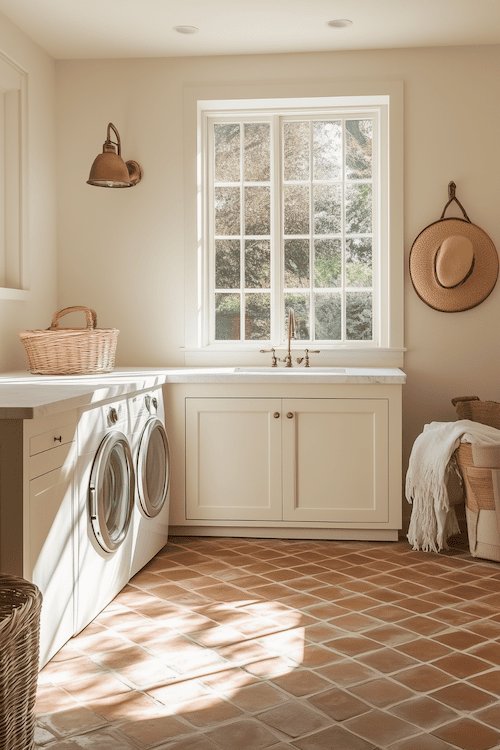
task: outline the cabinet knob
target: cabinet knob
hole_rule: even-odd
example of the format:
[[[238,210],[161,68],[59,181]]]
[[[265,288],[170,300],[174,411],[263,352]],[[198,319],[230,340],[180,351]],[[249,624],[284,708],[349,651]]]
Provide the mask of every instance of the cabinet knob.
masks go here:
[[[54,441],[58,441],[58,442],[62,443],[62,436],[56,437],[58,436],[54,436]]]
[[[292,419],[294,415],[292,412],[288,412],[287,415],[286,415],[288,419]]]
[[[273,415],[276,419],[280,417],[280,413],[279,412],[275,412]]]

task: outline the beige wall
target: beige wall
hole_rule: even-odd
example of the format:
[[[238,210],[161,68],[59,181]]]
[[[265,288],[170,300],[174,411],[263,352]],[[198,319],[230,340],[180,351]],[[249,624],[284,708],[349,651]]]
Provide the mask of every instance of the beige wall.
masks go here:
[[[28,152],[27,156],[28,184],[26,197],[29,264],[29,290],[24,299],[4,299],[0,289],[0,371],[27,370],[27,359],[17,334],[21,330],[48,326],[57,303],[55,154],[55,61],[4,16],[0,13],[0,50],[28,73]]]
[[[447,198],[447,183],[453,179],[471,220],[485,229],[500,248],[500,212],[496,183],[500,159],[498,145],[500,47],[479,47],[264,56],[108,61],[63,61],[56,63],[56,105],[54,111],[53,62],[10,23],[0,19],[0,46],[30,73],[30,226],[33,288],[28,302],[0,301],[0,347],[3,371],[25,362],[15,335],[20,328],[42,326],[56,307],[54,241],[53,115],[55,110],[58,164],[58,273],[57,308],[81,303],[97,309],[99,325],[120,327],[117,361],[118,365],[183,365],[184,317],[183,86],[190,85],[275,84],[278,88],[288,82],[403,80],[405,92],[405,248],[406,258],[415,235],[439,216]],[[450,400],[455,395],[476,394],[485,399],[500,400],[499,359],[500,283],[482,306],[464,313],[446,314],[433,311],[417,299],[407,275],[406,284],[406,385],[404,389],[404,466],[413,442],[427,421],[455,419]],[[85,185],[91,162],[102,147],[109,120],[121,131],[124,159],[136,159],[145,171],[140,187],[129,190],[101,190]]]

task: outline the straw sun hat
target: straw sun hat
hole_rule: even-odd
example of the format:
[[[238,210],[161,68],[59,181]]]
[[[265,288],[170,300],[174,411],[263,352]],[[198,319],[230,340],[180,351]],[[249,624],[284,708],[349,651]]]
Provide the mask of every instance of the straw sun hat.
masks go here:
[[[461,204],[455,196],[455,183],[451,182],[448,187],[450,198],[444,209],[440,219],[424,229],[415,240],[410,251],[410,276],[417,294],[430,307],[443,312],[455,312],[467,310],[480,304],[491,292],[496,284],[499,268],[499,260],[495,246],[489,236],[477,226],[472,224]],[[464,218],[443,218],[447,208],[454,200],[462,211]]]

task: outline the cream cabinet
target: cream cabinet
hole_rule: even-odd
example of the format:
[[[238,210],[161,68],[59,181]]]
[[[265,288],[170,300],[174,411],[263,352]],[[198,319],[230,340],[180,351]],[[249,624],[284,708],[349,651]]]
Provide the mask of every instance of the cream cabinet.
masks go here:
[[[186,398],[186,516],[187,520],[254,521],[356,525],[389,523],[389,403],[387,399],[358,398]]]
[[[67,412],[40,419],[6,420],[0,421],[0,523],[1,529],[0,564],[2,572],[20,576],[37,584],[43,596],[40,627],[40,665],[45,664],[74,633],[74,531],[73,490],[76,455],[76,412]]]

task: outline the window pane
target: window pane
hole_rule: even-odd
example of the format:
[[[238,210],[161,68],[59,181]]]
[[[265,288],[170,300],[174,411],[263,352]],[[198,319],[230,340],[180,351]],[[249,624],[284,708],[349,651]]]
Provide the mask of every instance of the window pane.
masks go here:
[[[295,340],[306,340],[310,339],[310,327],[309,323],[310,313],[310,304],[309,295],[301,294],[285,294],[284,304],[285,338],[287,338],[288,332],[288,312],[291,307],[294,313],[295,327]]]
[[[341,187],[338,185],[317,185],[313,187],[314,203],[314,234],[335,234],[341,232]]]
[[[284,248],[284,279],[286,288],[300,288],[309,287],[309,280],[310,276],[309,269],[309,239],[294,239],[292,240],[286,240]]]
[[[318,121],[313,123],[313,147],[314,179],[319,180],[337,180],[341,178],[342,154],[342,126],[340,121]]]
[[[244,127],[244,180],[251,182],[270,181],[270,127],[268,123],[246,123]]]
[[[270,240],[246,240],[245,245],[245,286],[248,288],[270,288]]]
[[[309,179],[310,149],[309,126],[309,122],[285,122],[283,132],[283,150],[284,172],[284,180],[301,181]]]
[[[372,242],[370,238],[361,238],[359,239],[346,239],[346,281],[348,287],[372,287]]]
[[[346,186],[346,234],[371,233],[372,229],[372,188],[371,184],[351,184]]]
[[[309,234],[309,186],[288,185],[284,187],[284,235]]]
[[[271,335],[270,330],[270,293],[245,294],[245,296],[245,338],[248,340],[269,340]]]
[[[215,287],[221,289],[240,289],[240,240],[215,240]]]
[[[215,162],[214,166],[215,178],[215,182],[238,182],[240,179],[240,125],[231,123],[229,124],[214,124],[214,152]]]
[[[235,293],[217,293],[215,296],[215,340],[238,340],[240,337],[240,295]]]
[[[372,340],[372,292],[346,292],[346,336],[347,340]]]
[[[346,121],[346,179],[370,179],[372,176],[372,138],[373,122],[370,118],[369,120],[350,120]]]
[[[245,235],[270,235],[270,188],[266,187],[245,187]]]
[[[314,245],[315,258],[314,283],[315,287],[340,287],[342,280],[342,260],[341,239],[324,239],[322,240],[315,240]]]
[[[219,187],[215,189],[214,203],[215,213],[215,234],[220,236],[235,235],[240,235],[240,191],[239,187]]]
[[[341,298],[340,294],[334,293],[317,293],[315,296],[315,340],[340,340],[342,335],[341,316]]]

